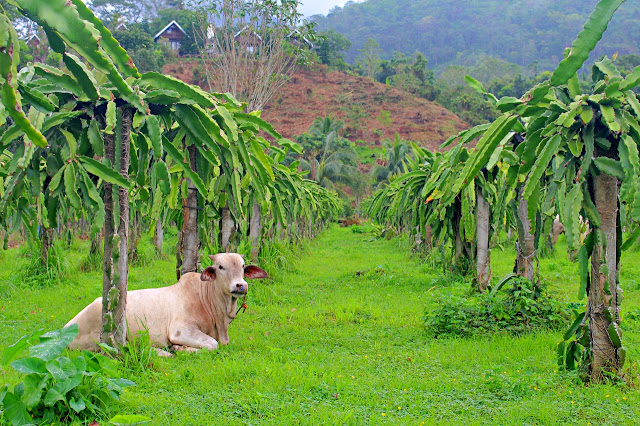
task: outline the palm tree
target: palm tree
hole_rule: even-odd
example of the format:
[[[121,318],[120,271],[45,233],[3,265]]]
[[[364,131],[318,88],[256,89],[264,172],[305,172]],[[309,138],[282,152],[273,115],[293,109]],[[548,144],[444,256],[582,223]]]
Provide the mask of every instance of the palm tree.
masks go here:
[[[342,120],[328,116],[323,118],[316,118],[307,132],[301,135],[298,139],[305,149],[306,158],[301,161],[301,168],[310,171],[310,179],[317,182],[323,187],[334,190],[346,198],[347,194],[337,186],[341,184],[352,188],[355,194],[361,195],[363,187],[362,175],[357,166],[357,154],[347,139],[339,137],[339,132],[344,128],[345,124]]]
[[[385,158],[385,166],[378,165],[374,166],[370,172],[376,185],[388,182],[390,176],[394,174],[402,173],[406,171],[405,163],[410,151],[410,149],[406,142],[401,140],[398,133],[396,131],[394,140],[392,143],[387,140],[384,144],[385,150],[384,154]]]
[[[334,118],[330,115],[323,118],[316,118],[309,128],[308,132],[304,133],[297,138],[299,143],[303,146],[309,166],[310,172],[310,179],[315,181],[316,179],[318,165],[326,158],[329,147],[335,143],[340,131],[344,128],[345,124],[342,120]]]
[[[338,133],[345,127],[345,121],[335,118],[331,116],[326,116],[323,118],[317,117],[310,127],[308,131],[310,134],[320,136],[324,139],[328,135],[333,132]]]
[[[345,185],[351,188],[357,197],[361,196],[364,185],[362,173],[357,167],[357,155],[353,149],[341,149],[331,153],[322,160],[318,165],[316,180],[322,187],[334,190],[343,196],[348,195],[337,186],[337,184]]]

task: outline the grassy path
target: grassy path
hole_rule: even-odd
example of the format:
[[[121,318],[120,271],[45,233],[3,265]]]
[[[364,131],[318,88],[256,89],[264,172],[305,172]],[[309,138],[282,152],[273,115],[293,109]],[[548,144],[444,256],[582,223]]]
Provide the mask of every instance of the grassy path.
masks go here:
[[[333,226],[310,244],[297,262],[294,271],[277,273],[273,281],[251,283],[247,312],[241,313],[230,327],[231,344],[215,352],[180,354],[175,358],[157,360],[152,371],[130,378],[139,384],[125,395],[123,412],[151,415],[156,425],[271,424],[376,424],[573,424],[633,424],[640,416],[640,392],[616,386],[580,386],[574,376],[558,372],[553,354],[560,332],[540,332],[517,338],[505,335],[463,339],[436,340],[426,337],[421,319],[426,309],[433,309],[441,296],[465,293],[466,287],[445,282],[436,272],[412,259],[396,241],[372,240],[372,236]],[[13,320],[34,306],[45,307],[41,320],[15,323],[17,329],[1,330],[0,348],[18,338],[23,329],[60,326],[99,292],[99,274],[95,272],[74,276],[71,282],[36,292],[0,291],[4,320]],[[156,261],[132,270],[131,288],[152,287],[170,284],[172,263]],[[632,345],[630,359],[638,360],[637,332],[626,335]],[[499,253],[494,256],[498,270],[508,263]],[[629,299],[638,300],[638,290]],[[13,306],[8,305],[8,295],[12,296]]]
[[[585,388],[576,385],[574,379],[556,371],[553,352],[560,333],[540,333],[518,338],[507,336],[462,340],[432,340],[425,336],[421,319],[426,307],[434,307],[438,296],[452,290],[439,286],[434,288],[435,273],[414,261],[395,241],[377,240],[335,226],[314,241],[299,261],[295,273],[282,274],[271,284],[255,283],[250,290],[250,309],[231,325],[231,345],[216,353],[181,356],[175,361],[162,361],[159,377],[141,384],[127,403],[131,409],[154,415],[157,424],[423,424],[526,424],[593,423],[630,424],[640,416],[640,395],[609,386]]]

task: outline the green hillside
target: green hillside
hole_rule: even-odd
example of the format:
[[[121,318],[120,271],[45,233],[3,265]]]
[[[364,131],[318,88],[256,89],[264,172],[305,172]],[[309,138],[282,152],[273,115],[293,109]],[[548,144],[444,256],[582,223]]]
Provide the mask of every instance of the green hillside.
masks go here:
[[[450,64],[473,65],[480,56],[487,55],[497,57],[524,67],[533,67],[541,70],[553,68],[562,57],[563,49],[571,44],[597,2],[596,0],[416,0],[369,0],[361,3],[349,2],[342,8],[334,8],[326,17],[320,16],[315,17],[320,31],[332,29],[343,34],[352,41],[352,46],[347,55],[347,61],[352,62],[370,37],[379,42],[383,58],[389,59],[395,51],[411,54],[417,51],[423,53],[430,62],[430,66],[440,68]],[[610,56],[617,51],[621,55],[638,53],[640,44],[640,2],[628,1],[620,7],[603,39],[592,54],[592,59],[605,54]]]

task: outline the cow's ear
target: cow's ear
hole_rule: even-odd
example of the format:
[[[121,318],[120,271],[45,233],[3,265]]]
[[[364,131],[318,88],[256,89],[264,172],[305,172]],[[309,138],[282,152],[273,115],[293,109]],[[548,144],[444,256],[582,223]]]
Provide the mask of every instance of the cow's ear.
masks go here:
[[[212,281],[216,279],[216,271],[214,267],[212,266],[208,266],[201,274],[201,280],[204,281]]]
[[[257,266],[253,265],[249,265],[244,267],[244,274],[246,278],[253,279],[264,278],[268,278],[268,274],[262,269]]]
[[[216,258],[217,255],[209,255],[209,257],[215,264]]]

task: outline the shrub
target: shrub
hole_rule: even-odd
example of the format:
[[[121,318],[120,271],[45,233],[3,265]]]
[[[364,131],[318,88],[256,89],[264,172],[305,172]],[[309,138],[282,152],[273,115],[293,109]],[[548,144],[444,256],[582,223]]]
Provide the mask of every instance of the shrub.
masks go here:
[[[192,72],[193,77],[192,78],[193,83],[197,85],[203,84],[207,82],[206,74],[204,69],[202,65],[198,65],[193,67]]]
[[[107,357],[115,361],[118,361],[123,370],[135,374],[140,374],[154,368],[154,361],[157,357],[155,348],[152,346],[148,328],[144,324],[140,322],[140,328],[135,334],[130,331],[128,323],[127,326],[127,340],[125,344],[121,346],[119,345],[117,350],[111,346],[101,343],[100,345]]]
[[[14,344],[6,348],[2,355],[2,365],[10,364],[16,371],[25,374],[24,379],[11,390],[7,384],[0,391],[0,406],[3,410],[4,419],[14,425],[42,423],[64,422],[75,419],[85,420],[90,417],[105,417],[114,409],[126,387],[135,386],[133,382],[126,379],[108,377],[115,375],[117,364],[105,356],[85,351],[72,358],[62,355],[68,345],[78,333],[78,325],[49,332],[40,336],[24,337]],[[15,359],[29,345],[28,356]]]
[[[259,265],[270,272],[271,277],[277,276],[279,272],[290,272],[295,270],[298,254],[302,247],[301,244],[296,244],[281,240],[275,239],[271,241],[264,241],[261,246],[258,258]]]
[[[152,261],[157,258],[156,252],[151,240],[143,237],[138,240],[137,248],[135,246],[135,255],[130,255],[129,260],[130,264],[134,266],[140,267],[144,267],[150,265]]]
[[[89,272],[98,271],[102,269],[103,255],[102,250],[99,250],[89,254],[81,260],[79,270],[83,272]]]
[[[432,287],[451,287],[457,285],[461,285],[464,287],[469,287],[470,283],[467,282],[467,278],[463,275],[457,274],[447,270],[443,273],[439,274],[431,280],[430,285]],[[431,265],[426,265],[430,268],[431,268]]]
[[[381,227],[375,225],[370,222],[364,222],[359,225],[352,225],[351,229],[353,233],[363,234],[368,233],[370,233],[379,234],[381,230]]]
[[[498,296],[498,289],[489,294],[473,296],[466,298],[450,297],[445,300],[440,299],[440,307],[434,311],[426,312],[423,318],[427,332],[435,337],[443,335],[452,335],[464,337],[487,332],[495,332],[503,330],[513,334],[520,334],[537,329],[558,329],[566,325],[569,318],[569,310],[547,295],[544,287],[538,284],[534,284],[524,278],[518,277],[512,280],[512,285],[509,289]]]
[[[50,247],[48,260],[44,262],[42,256],[40,244],[33,244],[25,246],[21,249],[21,255],[29,260],[27,264],[12,276],[12,281],[18,283],[18,286],[33,287],[45,287],[57,283],[68,274],[70,267],[68,257],[60,241],[58,244],[54,244]]]

